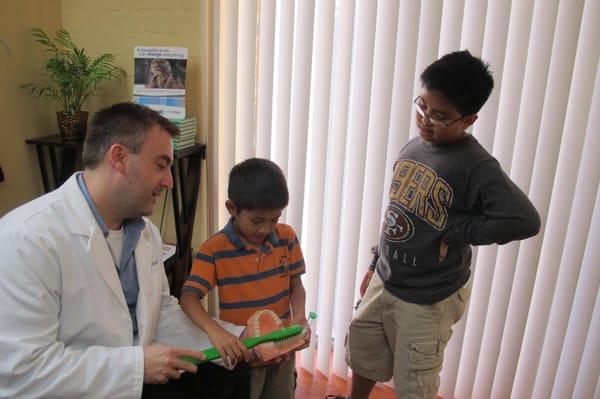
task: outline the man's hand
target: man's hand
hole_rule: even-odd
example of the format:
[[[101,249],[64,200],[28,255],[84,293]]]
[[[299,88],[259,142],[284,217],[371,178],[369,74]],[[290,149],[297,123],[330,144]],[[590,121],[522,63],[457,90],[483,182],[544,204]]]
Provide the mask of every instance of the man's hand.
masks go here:
[[[360,293],[361,297],[363,297],[367,289],[372,277],[375,271],[369,268],[365,274],[361,283],[360,288]]]
[[[441,242],[439,256],[439,260],[440,262],[444,261],[447,255],[448,250],[449,246],[442,240]]]
[[[187,371],[195,373],[197,369],[196,365],[179,358],[185,355],[201,360],[205,359],[202,352],[168,346],[157,344],[152,344],[143,348],[144,358],[144,383],[153,384],[164,384],[170,379],[179,379],[180,375],[182,371]]]

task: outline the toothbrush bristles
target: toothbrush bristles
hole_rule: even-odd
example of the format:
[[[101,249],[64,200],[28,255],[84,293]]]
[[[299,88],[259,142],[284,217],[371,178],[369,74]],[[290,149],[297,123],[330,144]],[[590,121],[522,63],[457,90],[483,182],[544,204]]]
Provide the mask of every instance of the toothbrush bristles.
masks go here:
[[[274,341],[275,346],[279,347],[283,347],[289,344],[293,344],[297,342],[301,339],[303,339],[303,337],[307,333],[303,331],[303,332],[297,335],[279,340]]]
[[[296,337],[291,337],[280,340],[274,342],[276,346],[282,347],[287,345],[290,344],[295,343],[298,339],[297,335]]]

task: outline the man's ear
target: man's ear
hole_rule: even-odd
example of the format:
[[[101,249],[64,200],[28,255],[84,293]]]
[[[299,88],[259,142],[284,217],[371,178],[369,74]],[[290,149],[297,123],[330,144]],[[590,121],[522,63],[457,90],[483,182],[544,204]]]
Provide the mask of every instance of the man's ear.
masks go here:
[[[113,144],[107,152],[107,156],[109,164],[116,170],[121,173],[124,173],[126,168],[125,165],[125,160],[129,152],[122,144]]]
[[[237,215],[237,210],[235,205],[230,199],[226,200],[225,205],[230,215],[234,217]]]

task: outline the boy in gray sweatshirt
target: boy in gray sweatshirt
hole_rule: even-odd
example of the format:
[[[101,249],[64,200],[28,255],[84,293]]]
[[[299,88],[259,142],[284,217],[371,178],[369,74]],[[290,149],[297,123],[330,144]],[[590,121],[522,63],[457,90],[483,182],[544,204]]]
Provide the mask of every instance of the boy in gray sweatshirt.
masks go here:
[[[396,162],[379,244],[374,261],[364,277],[361,287],[362,301],[349,327],[346,358],[353,371],[351,399],[368,398],[375,382],[389,380],[393,375],[397,398],[436,398],[444,350],[452,332],[451,328],[462,316],[470,295],[471,245],[501,244],[530,237],[538,233],[540,226],[539,215],[524,193],[505,174],[497,160],[485,150],[466,130],[477,120],[477,114],[488,98],[493,87],[493,80],[486,64],[465,50],[448,54],[430,65],[421,73],[422,91],[415,101],[415,121],[419,135],[406,144]]]

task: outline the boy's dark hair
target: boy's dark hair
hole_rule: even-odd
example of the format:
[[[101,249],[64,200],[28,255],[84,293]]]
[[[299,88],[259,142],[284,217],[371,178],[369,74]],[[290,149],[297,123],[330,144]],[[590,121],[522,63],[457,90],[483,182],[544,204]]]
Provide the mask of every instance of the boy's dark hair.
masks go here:
[[[428,66],[420,75],[422,86],[428,90],[440,91],[446,99],[452,103],[463,116],[475,114],[481,109],[487,100],[493,88],[493,79],[489,70],[489,66],[480,59],[471,55],[468,50],[449,53]]]
[[[228,197],[234,204],[238,212],[245,210],[267,209],[271,210],[284,208],[288,205],[289,195],[286,180],[282,171],[276,164],[269,160],[258,158],[250,158],[234,166],[229,174]]]
[[[112,105],[97,112],[92,119],[91,128],[85,138],[82,156],[83,168],[93,169],[99,165],[112,144],[122,144],[133,153],[137,153],[141,147],[149,130],[156,125],[166,130],[173,138],[179,134],[179,129],[167,119],[155,111],[147,107],[137,104],[126,102]]]

